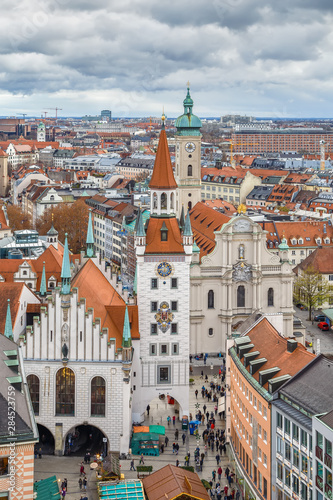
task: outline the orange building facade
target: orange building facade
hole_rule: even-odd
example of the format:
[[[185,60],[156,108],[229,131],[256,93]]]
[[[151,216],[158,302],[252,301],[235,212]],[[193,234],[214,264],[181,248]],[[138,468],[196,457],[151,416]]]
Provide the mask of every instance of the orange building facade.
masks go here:
[[[275,500],[275,494],[271,486],[271,468],[275,466],[271,461],[271,440],[276,437],[271,435],[271,403],[274,398],[274,394],[281,385],[292,377],[315,357],[295,340],[283,337],[266,317],[262,317],[243,335],[233,339],[227,360],[227,382],[229,389],[227,396],[227,430],[230,446],[229,456],[235,471],[235,479],[244,499],[249,500],[258,499]]]

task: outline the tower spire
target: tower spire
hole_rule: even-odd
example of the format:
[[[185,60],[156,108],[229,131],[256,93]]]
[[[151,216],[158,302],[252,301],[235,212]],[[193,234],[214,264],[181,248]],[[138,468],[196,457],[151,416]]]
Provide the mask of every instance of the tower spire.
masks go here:
[[[87,233],[86,244],[86,257],[90,258],[95,257],[94,252],[94,238],[93,233],[92,222],[91,209],[89,209],[89,217]]]
[[[14,340],[13,337],[12,324],[10,306],[10,299],[8,299],[7,311],[6,316],[5,327],[4,334],[8,339],[13,340]]]
[[[64,250],[62,266],[61,275],[62,283],[61,288],[61,292],[64,296],[65,295],[70,293],[70,278],[71,280],[70,266],[69,251],[68,246],[67,233],[65,233],[65,239]]]
[[[191,227],[191,224],[189,211],[188,209],[185,222],[184,235],[185,236],[190,237],[194,236],[193,235]]]
[[[123,332],[122,345],[123,348],[129,348],[132,346],[131,335],[129,317],[127,304],[126,306],[124,320]]]
[[[162,129],[160,134],[158,147],[156,155],[153,172],[149,185],[149,189],[176,189],[177,185],[174,177],[172,165],[168,146],[166,133],[164,129]]]
[[[40,289],[40,294],[41,296],[45,296],[47,292],[46,282],[45,265],[45,260],[43,263],[43,268],[41,280]]]

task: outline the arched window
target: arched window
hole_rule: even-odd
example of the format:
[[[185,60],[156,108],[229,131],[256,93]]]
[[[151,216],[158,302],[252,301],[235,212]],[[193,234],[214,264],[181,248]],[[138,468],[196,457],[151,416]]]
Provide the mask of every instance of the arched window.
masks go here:
[[[268,291],[267,299],[268,305],[269,306],[274,306],[274,290],[273,288],[269,288]]]
[[[29,389],[31,399],[33,408],[35,415],[39,415],[39,405],[40,389],[40,385],[38,376],[32,374],[27,376],[27,382]]]
[[[53,201],[54,201],[55,198],[54,195],[50,195],[50,200]]]
[[[209,290],[208,295],[208,308],[210,309],[214,308],[214,292],[213,290]]]
[[[153,208],[156,209],[157,209],[157,195],[155,191],[153,194]]]
[[[213,336],[213,328],[209,328],[208,333],[209,336]]]
[[[245,307],[245,288],[243,285],[239,285],[237,289],[237,307]]]
[[[175,207],[174,206],[174,200],[175,198],[174,193],[171,193],[170,200],[170,207],[173,211]]]
[[[192,208],[192,203],[190,200],[188,203],[188,210],[191,210]]]
[[[188,176],[192,176],[193,175],[192,172],[192,165],[188,165],[187,170],[187,174]]]
[[[161,207],[162,209],[166,209],[167,207],[167,197],[166,193],[163,192],[161,195]]]
[[[91,416],[105,416],[105,379],[99,376],[97,376],[92,379],[91,384]]]
[[[66,414],[69,415],[74,415],[75,407],[75,375],[73,371],[67,367],[59,369],[56,375],[56,415]]]

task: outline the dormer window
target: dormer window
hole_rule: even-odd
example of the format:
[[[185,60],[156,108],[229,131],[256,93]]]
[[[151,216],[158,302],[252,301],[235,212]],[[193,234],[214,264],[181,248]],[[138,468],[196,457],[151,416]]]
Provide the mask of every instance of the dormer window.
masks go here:
[[[321,243],[321,238],[317,238],[316,241],[316,242],[319,246]]]
[[[164,221],[163,224],[161,228],[161,241],[168,241],[168,230]]]
[[[296,245],[297,243],[296,237],[295,239],[294,237],[291,241],[292,245]]]
[[[329,238],[325,238],[324,242],[326,243],[324,244],[329,244],[330,243],[330,239]]]
[[[298,244],[302,245],[304,242],[302,238],[301,237],[298,241]]]

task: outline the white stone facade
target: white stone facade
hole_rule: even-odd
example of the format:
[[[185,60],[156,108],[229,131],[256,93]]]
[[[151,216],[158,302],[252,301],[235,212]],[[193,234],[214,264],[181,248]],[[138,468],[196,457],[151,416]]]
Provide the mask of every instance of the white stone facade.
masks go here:
[[[135,355],[140,357],[140,363],[135,362],[139,369],[139,377],[138,389],[134,392],[133,407],[133,421],[141,421],[145,410],[150,401],[162,394],[169,395],[177,400],[180,406],[180,416],[184,414],[189,415],[189,394],[188,390],[189,372],[189,303],[190,299],[189,292],[189,271],[191,255],[175,255],[137,256],[137,267],[138,299],[140,340],[140,352]],[[157,302],[158,310],[162,302],[167,302],[171,308],[171,301],[177,302],[177,311],[172,311],[172,318],[171,323],[177,324],[177,333],[171,333],[171,324],[164,334],[158,326],[155,317],[158,311],[152,311],[152,303]],[[157,267],[160,262],[168,262],[172,267],[173,271],[171,275],[162,279],[156,272]],[[159,379],[159,371],[161,367],[169,367],[169,380],[164,382]],[[177,278],[177,288],[172,288],[172,278]],[[152,279],[157,279],[157,288],[152,288]],[[156,334],[151,332],[152,325],[156,325]],[[166,353],[162,355],[162,346],[166,346]],[[154,355],[152,346],[156,346]]]
[[[184,205],[185,214],[188,208],[193,208],[197,202],[201,201],[201,136],[176,136],[176,156],[175,160],[176,172],[176,180],[178,187],[177,194],[176,209],[178,216],[179,216]],[[195,150],[192,151],[194,144]]]
[[[116,351],[115,341],[108,338],[108,332],[100,329],[100,322],[98,318],[93,319],[93,310],[89,308],[87,313],[84,299],[78,300],[77,288],[69,295],[61,295],[59,290],[56,290],[54,296],[49,298],[46,307],[41,312],[40,320],[35,318],[33,327],[27,327],[25,338],[21,339],[26,375],[34,374],[40,378],[40,411],[35,420],[50,430],[55,438],[55,451],[59,454],[63,453],[67,434],[76,426],[88,423],[100,429],[108,439],[108,450],[118,450],[122,453],[128,453],[132,417],[131,412],[131,384],[124,381],[124,375],[121,352]],[[63,367],[69,367],[75,374],[75,408],[74,415],[56,414],[56,373]],[[106,387],[105,416],[91,416],[91,381],[96,375],[104,378]],[[66,359],[62,350],[65,342],[68,348]]]
[[[283,316],[283,335],[290,336],[293,332],[293,272],[287,256],[283,260],[280,255],[272,255],[266,245],[266,232],[258,225],[245,216],[236,216],[215,233],[216,245],[213,251],[202,259],[201,263],[191,265],[191,353],[208,353],[225,352],[225,344],[227,336],[231,335],[233,328],[240,322],[256,311],[264,313],[274,313],[281,312]],[[237,295],[239,286],[244,287],[244,305],[239,302]],[[209,302],[208,293],[213,294],[213,302]],[[267,296],[271,294],[269,301]]]

